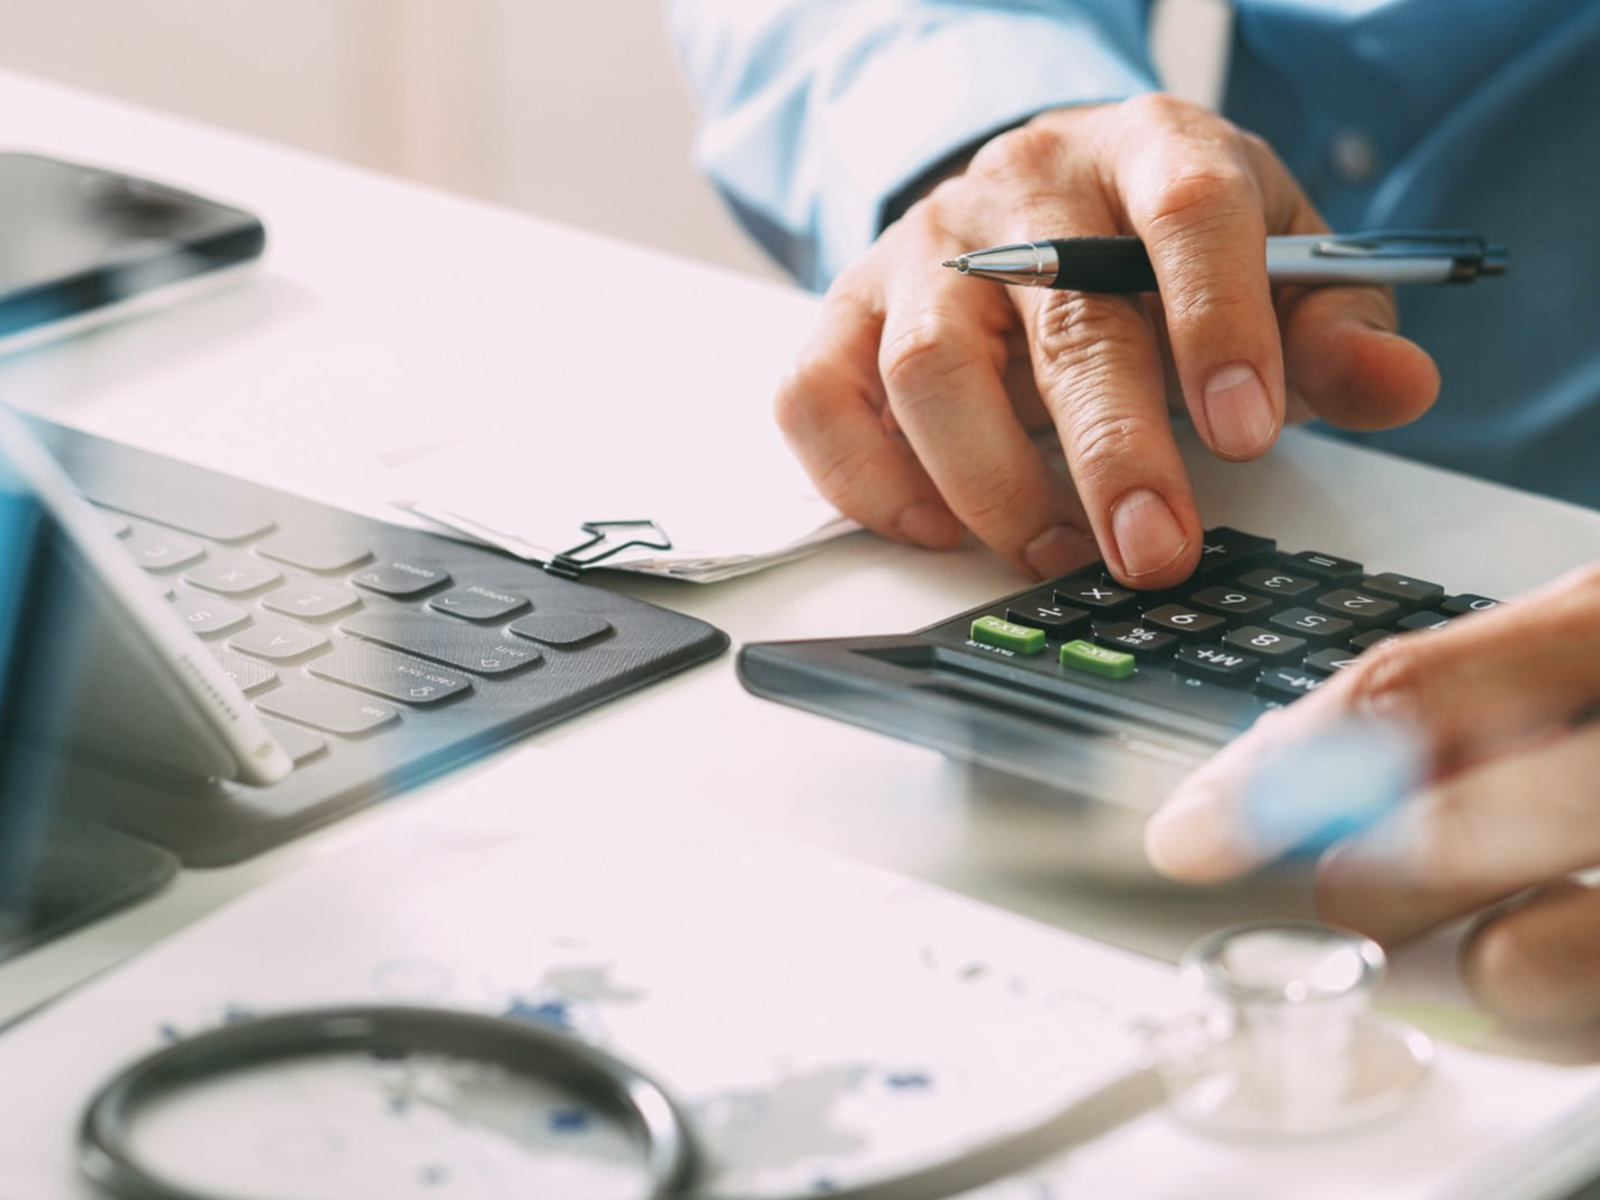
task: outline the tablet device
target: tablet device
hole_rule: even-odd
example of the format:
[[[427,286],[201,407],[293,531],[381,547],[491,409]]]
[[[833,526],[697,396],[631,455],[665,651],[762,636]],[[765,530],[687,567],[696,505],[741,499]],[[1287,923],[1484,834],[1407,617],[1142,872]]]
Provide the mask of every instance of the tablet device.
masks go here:
[[[0,354],[16,352],[117,318],[164,306],[222,283],[259,258],[266,242],[262,222],[246,211],[172,186],[111,170],[30,153],[0,151]]]
[[[266,786],[288,776],[293,763],[216,660],[173,612],[158,584],[125,553],[101,514],[86,501],[16,413],[0,405],[0,488],[16,532],[8,539],[21,561],[0,565],[9,580],[6,620],[12,649],[3,674],[5,723],[9,736],[152,772],[176,772]]]

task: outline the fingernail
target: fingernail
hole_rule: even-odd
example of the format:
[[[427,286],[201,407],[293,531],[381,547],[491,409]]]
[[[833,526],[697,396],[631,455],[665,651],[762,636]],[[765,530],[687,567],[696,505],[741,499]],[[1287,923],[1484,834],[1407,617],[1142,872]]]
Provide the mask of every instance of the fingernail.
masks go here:
[[[1216,372],[1205,385],[1204,405],[1212,446],[1223,455],[1240,458],[1254,457],[1268,448],[1276,431],[1276,415],[1263,383],[1254,369],[1246,364],[1232,364]]]
[[[961,526],[954,516],[940,504],[924,502],[913,506],[902,513],[897,524],[898,531],[909,541],[925,547],[939,549],[948,548],[958,541],[961,535]]]
[[[1113,507],[1111,513],[1112,530],[1125,571],[1131,578],[1157,573],[1179,558],[1187,549],[1187,539],[1180,524],[1164,500],[1149,488],[1141,488],[1124,495]]]
[[[1185,879],[1213,877],[1227,871],[1237,855],[1233,842],[1222,795],[1211,786],[1197,785],[1175,793],[1145,826],[1144,843],[1147,859],[1156,870],[1171,877]]]
[[[1098,551],[1093,541],[1077,530],[1065,525],[1056,525],[1034,538],[1024,549],[1023,556],[1031,570],[1042,580],[1061,575],[1098,557]]]

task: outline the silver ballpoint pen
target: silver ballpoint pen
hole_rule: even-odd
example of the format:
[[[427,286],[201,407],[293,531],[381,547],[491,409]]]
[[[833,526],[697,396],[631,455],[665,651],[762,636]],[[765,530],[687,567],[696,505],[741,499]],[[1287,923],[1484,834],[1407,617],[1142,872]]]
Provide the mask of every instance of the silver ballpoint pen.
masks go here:
[[[1428,284],[1469,282],[1480,275],[1499,275],[1507,270],[1507,249],[1468,232],[1385,231],[1360,233],[1277,236],[1266,238],[1266,271],[1273,284]],[[1136,236],[1055,238],[970,251],[942,264],[963,274],[1015,285],[1122,294],[1158,291],[1157,279],[1145,246]]]

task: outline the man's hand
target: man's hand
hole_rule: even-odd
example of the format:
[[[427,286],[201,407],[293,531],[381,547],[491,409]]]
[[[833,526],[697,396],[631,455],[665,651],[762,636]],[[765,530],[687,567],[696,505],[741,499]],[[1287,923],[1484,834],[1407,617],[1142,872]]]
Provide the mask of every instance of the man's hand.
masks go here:
[[[962,173],[941,183],[906,213],[829,290],[818,329],[777,398],[778,422],[819,489],[842,513],[887,536],[931,547],[955,545],[965,525],[1017,566],[1043,579],[1102,554],[1118,579],[1146,589],[1179,582],[1198,561],[1201,525],[1170,425],[1167,397],[1180,393],[1205,444],[1225,459],[1252,459],[1271,447],[1290,409],[1360,430],[1393,426],[1418,417],[1437,395],[1438,374],[1427,354],[1398,336],[1392,295],[1377,287],[1270,288],[1264,262],[1267,235],[1324,232],[1325,225],[1266,143],[1196,106],[1160,94],[1116,104],[1052,111],[985,144]],[[1160,298],[1118,297],[1005,286],[962,277],[939,265],[960,252],[1009,241],[1133,232],[1146,242],[1160,283]],[[1051,470],[1028,437],[1051,421],[1059,433],[1073,482]]]
[[[1318,902],[1324,917],[1393,945],[1459,916],[1485,914],[1466,946],[1465,977],[1485,1006],[1518,1023],[1571,1026],[1600,1020],[1600,892],[1568,877],[1600,864],[1600,725],[1592,721],[1600,701],[1600,569],[1590,567],[1504,607],[1380,645],[1312,695],[1261,721],[1188,779],[1149,824],[1145,843],[1154,865],[1174,878],[1199,882],[1236,876],[1289,847],[1260,842],[1245,799],[1263,762],[1304,746],[1350,719],[1374,719],[1414,731],[1425,774],[1425,782],[1379,823],[1334,845],[1318,863]]]

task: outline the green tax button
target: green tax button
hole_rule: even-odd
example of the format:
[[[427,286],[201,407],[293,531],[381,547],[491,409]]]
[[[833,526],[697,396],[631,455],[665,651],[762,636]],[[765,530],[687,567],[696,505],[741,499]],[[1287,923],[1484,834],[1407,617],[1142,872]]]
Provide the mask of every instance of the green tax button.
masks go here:
[[[972,624],[970,636],[973,641],[1022,654],[1035,654],[1045,650],[1046,636],[1043,630],[1006,621],[993,615],[977,618]]]
[[[1061,665],[1111,679],[1124,679],[1134,674],[1136,667],[1135,658],[1130,654],[1112,650],[1080,639],[1063,644],[1060,653]]]

